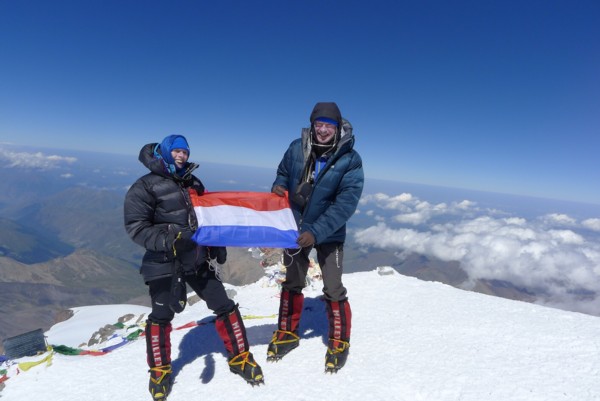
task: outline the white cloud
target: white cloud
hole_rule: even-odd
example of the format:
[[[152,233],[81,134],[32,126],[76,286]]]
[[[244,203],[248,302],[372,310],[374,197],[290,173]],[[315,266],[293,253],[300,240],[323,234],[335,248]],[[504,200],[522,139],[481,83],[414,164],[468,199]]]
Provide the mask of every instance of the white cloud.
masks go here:
[[[395,216],[394,218],[397,222],[402,223],[407,223],[413,225],[417,225],[421,224],[425,222],[429,219],[429,215],[417,212],[411,212],[413,213],[408,213]]]
[[[403,193],[400,198],[379,194],[363,199],[365,206],[374,207],[373,215],[379,213],[377,209],[397,211],[396,215],[363,230],[357,230],[355,237],[359,244],[385,248],[396,251],[401,255],[416,253],[447,261],[458,261],[471,279],[494,279],[507,281],[517,286],[538,290],[547,293],[547,300],[556,303],[558,298],[565,301],[587,291],[600,294],[600,244],[597,236],[583,229],[600,231],[600,219],[589,219],[579,223],[573,218],[564,214],[550,214],[530,221],[521,217],[497,217],[503,214],[496,211],[478,209],[473,202],[467,201],[449,204],[431,204]]]
[[[552,213],[554,214],[549,214],[542,217],[541,219],[550,224],[567,226],[571,226],[576,224],[576,220],[564,214]]]
[[[399,223],[410,224],[414,226],[425,224],[433,218],[441,215],[448,214],[452,215],[457,214],[462,214],[467,211],[472,210],[476,210],[476,203],[466,200],[459,202],[454,202],[449,205],[445,203],[433,204],[426,201],[422,201],[410,194],[405,193],[395,196],[391,196],[381,193],[366,195],[361,198],[361,205],[374,204],[374,206],[387,211],[395,211],[399,213],[392,218]]]
[[[64,164],[71,164],[77,161],[77,159],[73,157],[68,157],[56,155],[46,155],[41,152],[32,153],[22,152],[15,152],[0,148],[0,160],[3,160],[4,167],[9,168],[40,168],[44,169],[57,167]]]
[[[585,220],[581,223],[584,227],[591,230],[600,232],[600,218],[591,218]]]
[[[584,241],[583,237],[569,230],[551,230],[547,233],[555,240],[557,245],[562,243],[567,244],[582,244]]]

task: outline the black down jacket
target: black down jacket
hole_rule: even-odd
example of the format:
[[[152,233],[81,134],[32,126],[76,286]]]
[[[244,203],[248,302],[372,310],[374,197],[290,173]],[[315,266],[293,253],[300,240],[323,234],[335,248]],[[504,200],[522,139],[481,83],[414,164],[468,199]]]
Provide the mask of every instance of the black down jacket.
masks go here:
[[[129,236],[133,241],[146,249],[140,269],[146,283],[156,279],[171,276],[173,271],[175,259],[173,248],[173,243],[179,232],[186,233],[194,233],[197,228],[197,222],[188,190],[194,190],[201,194],[205,191],[201,181],[190,172],[198,166],[187,162],[185,178],[167,172],[161,159],[154,154],[154,150],[157,144],[147,144],[140,150],[139,161],[151,171],[140,178],[131,186],[126,195],[124,203],[124,225]],[[207,262],[206,250],[202,245],[193,250],[177,255],[177,260],[181,262],[187,272],[193,270]]]

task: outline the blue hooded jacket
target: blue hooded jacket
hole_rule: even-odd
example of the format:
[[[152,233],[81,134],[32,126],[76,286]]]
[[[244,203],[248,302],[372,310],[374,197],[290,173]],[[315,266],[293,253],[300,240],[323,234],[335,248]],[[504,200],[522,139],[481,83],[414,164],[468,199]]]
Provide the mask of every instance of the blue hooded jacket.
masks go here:
[[[364,176],[361,157],[353,148],[355,139],[352,131],[352,127],[347,120],[343,120],[340,132],[340,139],[324,167],[317,176],[304,208],[293,200],[293,196],[303,179],[306,161],[311,162],[311,129],[303,128],[301,137],[293,141],[285,153],[277,169],[277,176],[272,187],[281,186],[287,189],[291,207],[297,223],[300,233],[309,231],[314,235],[316,244],[335,242],[344,242],[346,237],[346,223],[355,212],[362,193],[364,182]]]
[[[171,154],[172,149],[185,149],[188,153],[188,158],[190,153],[190,149],[187,141],[185,137],[181,135],[169,135],[163,139],[163,141],[154,148],[154,156],[158,159],[162,159],[166,168],[170,173],[174,174],[176,173],[180,175],[185,172],[185,168],[180,169],[176,167],[175,162]]]

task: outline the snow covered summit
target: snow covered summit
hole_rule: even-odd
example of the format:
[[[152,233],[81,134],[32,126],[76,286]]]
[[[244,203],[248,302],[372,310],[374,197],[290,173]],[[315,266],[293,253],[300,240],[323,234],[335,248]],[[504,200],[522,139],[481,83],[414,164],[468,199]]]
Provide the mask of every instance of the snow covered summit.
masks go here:
[[[262,281],[243,287],[228,286],[245,317],[251,349],[265,374],[265,386],[252,387],[229,371],[223,346],[214,329],[213,318],[202,301],[189,306],[173,320],[172,344],[175,384],[168,401],[210,399],[278,401],[282,399],[307,400],[392,400],[505,401],[600,400],[600,371],[598,362],[600,349],[600,318],[464,291],[440,283],[425,282],[397,274],[391,269],[381,268],[373,271],[348,274],[343,277],[354,310],[350,356],[347,364],[337,375],[324,374],[327,323],[319,280],[313,280],[305,290],[305,308],[301,323],[301,346],[277,363],[266,363],[266,348],[276,324],[279,288]],[[50,401],[113,400],[150,400],[144,340],[133,338],[126,344],[103,354],[73,355],[53,353],[50,364],[39,364],[26,371],[19,370],[16,363],[2,367],[9,377],[1,394],[2,401],[41,400]],[[150,309],[132,305],[110,305],[78,308],[72,318],[55,326],[46,333],[50,344],[79,347],[104,325],[114,323],[120,316],[131,314],[124,330],[133,331],[135,325]],[[107,345],[100,343],[91,348]]]

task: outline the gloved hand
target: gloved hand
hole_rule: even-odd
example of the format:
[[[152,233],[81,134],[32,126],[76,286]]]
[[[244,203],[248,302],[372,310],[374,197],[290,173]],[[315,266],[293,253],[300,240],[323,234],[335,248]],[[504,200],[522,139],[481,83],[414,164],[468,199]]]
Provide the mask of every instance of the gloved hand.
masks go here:
[[[285,194],[286,188],[282,187],[284,186],[277,185],[272,188],[272,193],[274,193],[278,195],[279,196],[284,196]]]
[[[204,194],[205,190],[205,189],[202,183],[198,183],[198,184],[193,185],[188,189],[191,191],[195,191],[197,195],[201,196],[202,195]]]
[[[304,248],[315,244],[315,238],[313,234],[309,231],[304,231],[306,232],[301,233],[297,239],[296,241],[300,246]]]
[[[197,246],[196,242],[192,240],[193,233],[189,232],[179,232],[175,238],[173,242],[173,246],[174,256],[178,256],[185,252],[193,250]]]
[[[226,262],[227,256],[227,252],[226,247],[212,246],[208,248],[209,258],[212,259],[210,260],[215,259],[218,264],[223,264]]]

